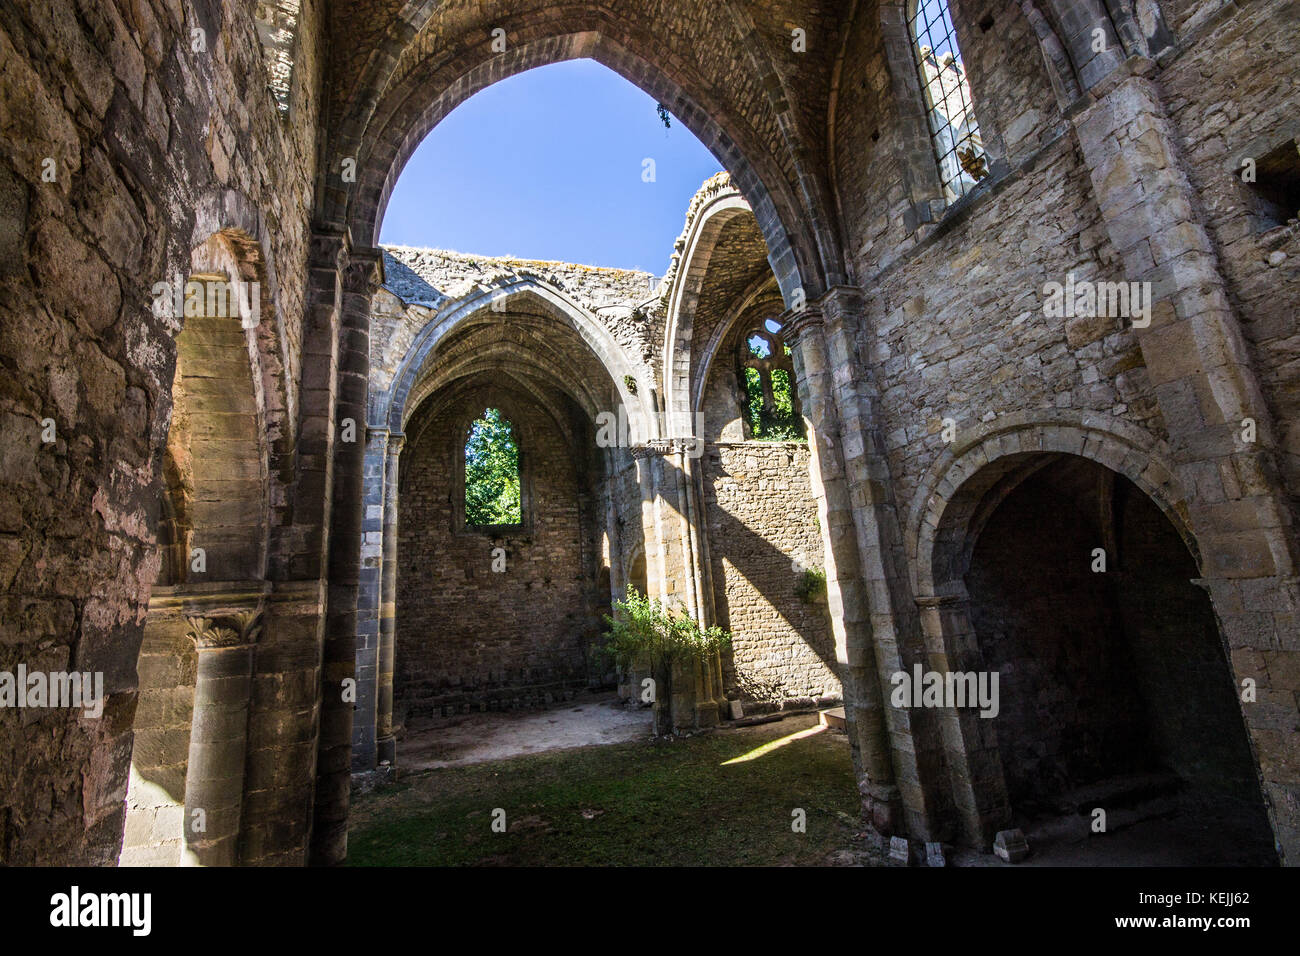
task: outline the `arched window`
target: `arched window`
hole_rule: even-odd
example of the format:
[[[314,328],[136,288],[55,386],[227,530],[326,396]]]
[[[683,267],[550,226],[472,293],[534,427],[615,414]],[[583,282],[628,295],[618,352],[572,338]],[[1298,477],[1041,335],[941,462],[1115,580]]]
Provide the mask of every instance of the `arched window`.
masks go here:
[[[929,126],[944,192],[949,203],[956,201],[972,190],[988,173],[981,135],[975,116],[970,88],[946,0],[910,0],[908,21],[921,87],[925,96]]]
[[[804,438],[804,429],[795,392],[791,352],[779,334],[780,324],[769,318],[761,328],[753,328],[741,339],[739,361],[744,392],[744,410],[750,438],[758,440],[796,440]]]
[[[474,527],[511,525],[520,525],[522,520],[518,446],[511,423],[496,408],[487,408],[482,417],[472,423],[465,449],[465,524]]]

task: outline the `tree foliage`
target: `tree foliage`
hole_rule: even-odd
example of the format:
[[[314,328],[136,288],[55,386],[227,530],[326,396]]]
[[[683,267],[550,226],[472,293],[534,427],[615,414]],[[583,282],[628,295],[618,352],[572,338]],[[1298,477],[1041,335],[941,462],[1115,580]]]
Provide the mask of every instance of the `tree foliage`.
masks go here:
[[[473,421],[465,448],[465,504],[467,525],[475,526],[520,524],[522,520],[518,455],[518,448],[512,427],[497,408],[488,408],[482,418]]]
[[[775,441],[796,440],[804,438],[802,422],[794,412],[792,397],[792,383],[785,369],[772,370],[772,392],[775,407],[769,408],[765,402],[760,371],[747,365],[744,369],[746,397],[746,409],[752,439]]]
[[[687,614],[667,609],[658,600],[648,598],[629,585],[626,598],[615,602],[615,616],[604,616],[609,628],[605,650],[623,669],[646,668],[655,673],[666,672],[675,662],[700,659],[731,644],[731,634],[716,626],[704,628]]]

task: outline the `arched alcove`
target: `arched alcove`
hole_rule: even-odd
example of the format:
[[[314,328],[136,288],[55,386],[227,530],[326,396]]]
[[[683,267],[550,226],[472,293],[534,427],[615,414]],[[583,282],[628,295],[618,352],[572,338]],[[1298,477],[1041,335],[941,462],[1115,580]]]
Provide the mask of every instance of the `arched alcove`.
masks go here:
[[[1272,856],[1270,831],[1222,637],[1171,491],[1151,483],[1143,469],[1159,474],[1157,463],[1124,454],[1126,438],[1098,433],[1095,451],[1110,467],[1081,454],[1063,426],[1047,426],[1056,450],[1011,449],[972,470],[949,494],[930,501],[940,521],[921,538],[931,596],[921,599],[931,661],[944,661],[948,671],[996,677],[994,714],[980,717],[976,709],[940,711],[951,741],[965,742],[948,753],[955,803],[974,842],[983,842],[994,829],[1018,825],[1047,853],[1087,839],[1099,808],[1115,829],[1151,820],[1186,842],[1184,863],[1268,863]],[[1213,820],[1216,837],[1191,820]]]
[[[180,289],[157,290],[157,308],[172,315],[180,326],[171,396],[172,415],[163,457],[164,492],[159,505],[158,546],[164,554],[151,599],[137,666],[138,688],[121,865],[169,865],[234,862],[243,772],[243,750],[251,677],[251,646],[267,568],[270,519],[267,427],[259,335],[262,300],[259,272],[228,236],[218,232],[194,249],[191,274]],[[221,666],[223,681],[206,682],[217,656],[229,663],[231,646],[240,666]],[[196,721],[195,713],[219,709],[223,718]],[[216,765],[206,758],[219,750],[229,751]],[[214,787],[213,769],[219,766],[223,781]]]

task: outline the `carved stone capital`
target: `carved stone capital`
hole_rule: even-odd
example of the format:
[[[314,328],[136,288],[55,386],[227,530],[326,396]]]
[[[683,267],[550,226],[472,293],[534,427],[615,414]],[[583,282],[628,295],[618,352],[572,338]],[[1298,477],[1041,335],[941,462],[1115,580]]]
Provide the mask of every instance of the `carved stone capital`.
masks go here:
[[[634,459],[643,459],[653,457],[665,457],[670,455],[679,454],[698,456],[703,439],[695,437],[669,438],[652,439],[644,443],[632,445],[629,450]]]
[[[792,348],[797,345],[801,337],[822,327],[824,319],[821,309],[815,306],[807,305],[803,308],[796,310],[792,309],[785,312],[779,318],[781,325],[781,336]]]
[[[835,329],[845,326],[853,326],[861,322],[866,306],[862,290],[853,286],[833,286],[821,295],[809,301],[801,308],[788,310],[779,317],[782,324],[781,336],[793,347],[801,337],[814,329],[829,326]]]
[[[190,626],[187,635],[200,650],[204,649],[234,647],[254,644],[260,635],[262,628],[262,613],[254,609],[215,617],[186,617]]]
[[[379,249],[354,247],[350,252],[344,273],[344,287],[345,291],[372,296],[382,283],[383,276],[382,254]]]
[[[346,269],[349,261],[350,237],[346,227],[338,223],[315,223],[311,234],[309,250],[309,262],[316,268],[332,268],[339,271]]]
[[[814,308],[821,311],[826,321],[834,323],[847,318],[854,318],[863,314],[867,308],[862,290],[855,286],[840,285],[831,287],[811,303]]]

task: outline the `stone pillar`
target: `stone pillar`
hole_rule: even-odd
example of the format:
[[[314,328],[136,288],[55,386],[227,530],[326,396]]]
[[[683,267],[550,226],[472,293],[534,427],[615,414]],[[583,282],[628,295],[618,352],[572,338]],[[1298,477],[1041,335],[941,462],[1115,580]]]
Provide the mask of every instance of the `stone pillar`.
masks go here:
[[[879,397],[874,368],[859,354],[858,340],[865,331],[866,306],[861,291],[852,287],[833,287],[814,304],[821,313],[829,384],[839,422],[840,453],[856,528],[860,574],[866,590],[871,645],[875,660],[876,678],[885,695],[892,691],[893,674],[911,671],[916,663],[926,664],[926,651],[907,567],[907,559],[880,422]],[[940,737],[934,711],[886,706],[883,711],[892,754],[894,774],[909,837],[932,841],[945,835],[937,831],[951,802]]]
[[[694,500],[690,490],[694,484],[688,463],[689,454],[695,443],[694,438],[667,438],[632,447],[632,455],[650,478],[648,487],[643,483],[643,492],[652,496],[654,519],[653,530],[663,568],[660,596],[665,604],[691,616],[696,622],[707,625],[703,609],[700,542],[701,530],[695,526],[702,512],[698,500]],[[708,660],[689,664],[678,664],[673,671],[672,716],[674,728],[714,726],[721,719],[720,687],[713,679],[715,662]],[[650,540],[647,536],[647,556]]]
[[[827,592],[838,664],[844,692],[847,728],[869,822],[880,833],[890,835],[902,828],[901,800],[894,774],[883,699],[873,651],[871,610],[859,552],[854,506],[845,469],[840,418],[836,403],[822,309],[813,305],[783,315],[783,337],[791,347],[800,404],[806,421],[812,467],[820,476],[822,492],[817,501],[826,564]],[[858,370],[845,368],[850,375]]]
[[[998,832],[1012,827],[1012,818],[1000,753],[992,726],[973,709],[944,707],[936,711],[957,821],[962,835],[969,844],[983,848],[991,847]],[[963,586],[958,594],[917,596],[916,601],[927,642],[929,667],[938,672],[985,672],[987,668],[969,612],[970,599]]]
[[[701,517],[701,504],[696,491],[692,456],[695,452],[696,442],[702,443],[702,438],[686,438],[675,443],[671,457],[677,480],[683,539],[683,550],[688,571],[689,605],[693,618],[703,626],[711,622],[711,616],[708,612],[703,587],[704,579],[701,548],[702,529],[700,525]]]
[[[661,601],[666,599],[664,564],[658,541],[658,511],[655,501],[651,458],[642,446],[632,446],[628,452],[632,462],[639,499],[637,519],[641,545],[641,554],[645,568],[644,597]],[[629,700],[639,700],[642,692],[642,681],[653,674],[634,668],[620,674],[620,696]],[[626,580],[630,581],[630,573]]]
[[[1300,750],[1294,730],[1300,717],[1290,675],[1300,669],[1300,591],[1296,521],[1276,464],[1277,435],[1210,236],[1198,217],[1199,200],[1181,166],[1177,135],[1152,76],[1155,66],[1150,59],[1134,56],[1093,87],[1071,115],[1108,234],[1124,265],[1124,281],[1150,283],[1150,325],[1133,325],[1167,429],[1178,478],[1188,493],[1189,523],[1200,550],[1201,577],[1216,610],[1239,688],[1247,677],[1255,681],[1259,703],[1242,703],[1280,853],[1285,863],[1300,863],[1300,778],[1294,770]],[[1256,441],[1242,440],[1245,420],[1254,423]]]
[[[400,454],[404,444],[404,435],[396,433],[389,435],[383,511],[383,568],[379,626],[379,641],[376,703],[377,707],[377,760],[381,764],[395,765],[395,742],[393,720],[393,685],[395,658],[395,607],[396,603],[398,540],[398,470]]]
[[[356,651],[356,695],[353,726],[352,772],[363,772],[374,769],[377,764],[376,750],[377,694],[383,564],[384,503],[386,494],[385,476],[389,433],[386,427],[367,426],[363,473],[363,515],[357,612]]]
[[[355,679],[357,620],[363,514],[364,431],[368,393],[370,300],[382,274],[379,250],[353,250],[343,276],[338,363],[338,385],[334,424],[337,435],[334,448],[329,541],[328,607],[322,657],[320,726],[310,862],[315,865],[336,865],[345,860],[348,810],[350,801],[353,703],[344,697],[344,680]]]
[[[707,587],[710,577],[706,566],[707,552],[704,541],[706,533],[702,495],[699,491],[695,462],[703,449],[703,436],[693,436],[674,441],[672,459],[678,474],[678,490],[682,504],[683,548],[687,563],[690,599],[690,613],[699,625],[706,628],[714,623],[713,603]],[[720,655],[716,652],[696,664],[696,697],[694,705],[695,727],[713,727],[726,716],[720,681],[714,681],[714,673],[720,673]]]
[[[708,521],[703,484],[702,470],[698,465],[704,449],[702,436],[694,436],[695,445],[687,445],[697,451],[684,455],[683,466],[689,505],[690,541],[696,571],[697,619],[705,628],[717,623],[715,600],[708,536]],[[729,717],[729,706],[724,689],[720,653],[712,653],[701,665],[700,699],[702,706],[697,706],[697,722],[701,726],[711,726]]]
[[[185,841],[181,866],[231,866],[238,862],[241,808],[244,794],[245,766],[254,645],[261,630],[260,611],[250,610],[219,618],[191,617],[188,635],[197,646],[197,674],[186,780],[183,831]]]
[[[348,256],[348,239],[343,227],[315,226],[310,247],[307,298],[303,324],[302,368],[291,518],[272,527],[268,566],[273,588],[266,605],[267,625],[256,651],[240,860],[249,865],[305,865],[312,826],[321,712],[321,665],[327,597],[326,588],[338,376],[341,275]]]

